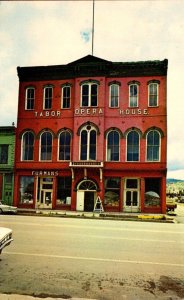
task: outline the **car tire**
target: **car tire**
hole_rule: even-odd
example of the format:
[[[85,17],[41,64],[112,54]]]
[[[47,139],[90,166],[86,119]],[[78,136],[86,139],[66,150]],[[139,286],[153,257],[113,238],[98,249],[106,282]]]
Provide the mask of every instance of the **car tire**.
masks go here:
[[[0,214],[4,213],[3,212],[1,208],[0,210]]]

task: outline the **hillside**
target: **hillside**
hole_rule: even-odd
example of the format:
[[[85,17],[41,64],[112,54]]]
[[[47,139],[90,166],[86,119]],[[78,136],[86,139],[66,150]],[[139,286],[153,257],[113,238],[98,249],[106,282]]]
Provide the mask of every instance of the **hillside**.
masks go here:
[[[179,194],[177,193],[184,194],[184,180],[180,180],[171,178],[172,179],[168,178],[167,181],[167,193],[174,193]]]

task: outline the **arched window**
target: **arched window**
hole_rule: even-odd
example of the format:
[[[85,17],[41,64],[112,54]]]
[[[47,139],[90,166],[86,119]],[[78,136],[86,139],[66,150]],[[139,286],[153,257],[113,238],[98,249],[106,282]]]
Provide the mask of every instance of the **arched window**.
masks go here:
[[[139,135],[137,131],[133,130],[129,132],[127,136],[127,161],[139,161]]]
[[[31,131],[27,131],[27,133],[26,131],[22,137],[22,160],[26,161],[29,160],[33,160],[34,146],[34,135]]]
[[[111,108],[118,107],[119,107],[119,84],[111,84],[110,87],[110,101],[109,105]]]
[[[66,130],[64,131],[62,131],[59,136],[59,160],[70,160],[70,150],[71,138],[71,134]]]
[[[86,126],[82,128],[80,135],[80,160],[96,160],[96,134],[97,136],[96,130],[93,126],[89,125],[86,125]]]
[[[42,133],[40,139],[40,160],[51,160],[52,158],[52,134],[50,132],[46,131]]]
[[[109,132],[107,138],[107,161],[119,161],[119,148],[120,138],[119,133],[115,130],[113,130]]]
[[[147,161],[159,161],[160,159],[160,133],[156,130],[152,130],[147,133]]]

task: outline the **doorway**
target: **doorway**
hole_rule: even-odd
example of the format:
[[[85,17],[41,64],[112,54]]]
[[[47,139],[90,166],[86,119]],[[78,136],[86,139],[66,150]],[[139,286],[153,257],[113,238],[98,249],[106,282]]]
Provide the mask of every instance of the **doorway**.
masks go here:
[[[91,212],[94,210],[94,206],[97,195],[97,187],[95,183],[93,181],[89,180],[84,180],[78,184],[77,191],[77,199],[76,210],[78,211],[82,211]]]
[[[37,207],[39,208],[43,208],[52,209],[52,204],[53,186],[53,178],[51,177],[40,177],[38,178],[37,191]]]
[[[124,199],[124,211],[127,212],[139,212],[140,210],[140,188],[139,179],[133,178],[129,179],[125,179]]]

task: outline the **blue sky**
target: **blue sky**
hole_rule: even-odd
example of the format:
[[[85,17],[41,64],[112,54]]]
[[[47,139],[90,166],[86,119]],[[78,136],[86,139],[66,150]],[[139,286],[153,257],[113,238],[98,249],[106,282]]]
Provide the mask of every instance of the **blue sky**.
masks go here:
[[[184,104],[182,89],[184,84],[183,79],[184,62],[183,58],[184,50],[184,1],[171,1],[95,1],[95,24],[94,47],[94,55],[112,61],[124,61],[161,60],[165,58],[169,59],[168,72],[168,158],[168,177],[184,179],[184,123],[183,110]],[[0,126],[8,126],[17,120],[18,89],[17,66],[29,66],[63,64],[68,63],[91,53],[92,2],[93,1],[0,1],[0,72],[1,76],[0,95]]]

